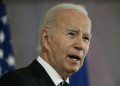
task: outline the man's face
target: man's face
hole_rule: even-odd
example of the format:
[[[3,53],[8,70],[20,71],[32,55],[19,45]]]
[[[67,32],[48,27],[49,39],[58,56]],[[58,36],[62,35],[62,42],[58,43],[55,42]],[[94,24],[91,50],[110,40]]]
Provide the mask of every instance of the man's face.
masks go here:
[[[49,60],[49,63],[57,72],[62,73],[69,73],[71,74],[77,72],[81,67],[84,61],[84,59],[88,51],[90,43],[91,25],[91,23],[89,19],[86,15],[76,12],[78,11],[70,10],[65,10],[67,11],[60,12],[58,16],[57,23],[57,29],[56,27],[55,31],[50,37],[49,45],[50,45],[48,60]]]

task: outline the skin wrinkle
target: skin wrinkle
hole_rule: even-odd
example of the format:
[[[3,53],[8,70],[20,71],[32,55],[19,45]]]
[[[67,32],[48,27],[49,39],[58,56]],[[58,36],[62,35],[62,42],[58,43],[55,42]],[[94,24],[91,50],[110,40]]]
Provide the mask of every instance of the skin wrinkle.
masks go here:
[[[88,51],[90,42],[90,39],[88,40],[83,39],[85,35],[86,38],[86,34],[91,34],[91,27],[90,25],[91,23],[89,19],[86,15],[73,10],[66,10],[59,13],[57,19],[57,26],[54,33],[50,35],[49,36],[49,40],[47,45],[44,45],[44,47],[48,46],[47,51],[47,57],[42,58],[55,69],[62,78],[64,80],[72,74],[78,71],[81,67],[84,61],[85,56]],[[70,55],[77,55],[81,57],[80,61],[76,62],[75,62],[67,56]],[[73,36],[68,34],[69,32],[73,32],[75,31],[77,35]],[[45,55],[41,54],[41,58],[42,57]],[[69,31],[72,30],[74,31]]]
[[[66,10],[66,14],[62,14],[64,11],[63,12],[59,13],[58,18],[57,18],[57,24],[61,24],[62,27],[65,27],[62,25],[69,26],[69,25],[74,26],[75,25],[75,23],[77,23],[76,26],[78,26],[80,23],[81,27],[78,28],[84,28],[85,29],[85,28],[91,28],[91,23],[90,20],[88,20],[83,22],[82,20],[84,20],[86,18],[86,15],[83,14],[81,14],[81,18],[80,19],[78,15],[75,15],[75,13],[76,11],[73,10],[73,12],[70,14],[68,13],[69,10]],[[79,20],[75,18],[72,17],[75,16],[79,18]],[[63,17],[66,16],[66,18]],[[71,21],[70,23],[69,21]],[[81,24],[80,22],[82,22]],[[58,25],[57,26],[59,28]],[[88,26],[88,27],[85,27]],[[63,22],[65,22],[63,23]],[[75,28],[77,28],[75,27]],[[62,15],[62,16],[61,15]],[[67,16],[66,15],[67,15]],[[77,21],[76,21],[77,20]],[[65,24],[64,23],[65,23]],[[61,29],[61,28],[60,29]]]
[[[78,26],[79,24],[81,24],[81,27],[78,28],[84,28],[85,30],[86,28],[91,28],[91,23],[89,19],[88,21],[84,21],[83,23],[82,21],[87,16],[83,14],[81,16],[83,17],[80,20],[73,18],[72,16],[76,16],[75,14],[72,14],[71,15],[67,13],[66,14],[62,14],[62,12],[58,15],[57,24],[60,24],[61,25],[61,27],[58,27],[59,25],[57,25],[58,28],[56,28],[61,30],[61,28],[67,26],[71,25],[71,26],[74,26],[74,28],[77,28],[77,27],[75,27],[75,23],[77,23],[77,25],[76,26]],[[91,38],[91,34],[87,34],[85,36],[89,36]],[[75,12],[74,9],[73,12]],[[66,18],[63,17],[66,16]],[[68,12],[69,10],[67,10]],[[61,17],[60,15],[62,15]],[[79,17],[78,15],[77,17]],[[70,23],[69,21],[71,21]],[[65,24],[63,22],[65,22]],[[80,22],[82,22],[82,24]],[[86,27],[87,25],[88,27]],[[62,31],[63,33],[64,31]],[[69,16],[71,16],[69,17]],[[64,26],[64,25],[66,25]],[[67,15],[67,16],[66,16]],[[70,19],[69,18],[70,18]],[[77,21],[76,21],[77,20]],[[79,32],[79,31],[78,31]]]

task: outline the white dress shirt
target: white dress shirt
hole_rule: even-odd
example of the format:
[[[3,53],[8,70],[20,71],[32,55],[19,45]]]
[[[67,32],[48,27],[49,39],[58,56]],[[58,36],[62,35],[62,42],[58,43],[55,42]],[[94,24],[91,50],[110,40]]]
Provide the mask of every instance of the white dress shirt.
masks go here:
[[[53,67],[52,67],[45,61],[39,56],[38,56],[37,60],[43,67],[51,78],[55,85],[58,86],[63,80],[60,76],[55,70]],[[67,78],[66,82],[69,83],[69,78]]]

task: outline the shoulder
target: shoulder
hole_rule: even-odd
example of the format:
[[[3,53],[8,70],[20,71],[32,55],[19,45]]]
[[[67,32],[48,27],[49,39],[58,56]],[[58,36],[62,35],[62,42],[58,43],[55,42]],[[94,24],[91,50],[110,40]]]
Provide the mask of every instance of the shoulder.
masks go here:
[[[14,70],[10,72],[8,72],[1,77],[0,80],[0,86],[33,86],[36,85],[34,86],[38,86],[37,81],[40,77],[41,74],[41,77],[43,73],[41,72],[41,68],[39,64],[35,61],[33,62],[27,67],[22,68]],[[34,83],[34,85],[32,84]]]
[[[20,75],[22,74],[17,71],[22,69],[17,69],[19,70],[13,70],[15,71],[8,72],[1,77],[0,79],[0,83],[1,85],[0,86],[27,86],[24,84],[26,84],[23,77]],[[25,69],[24,67],[22,70]]]

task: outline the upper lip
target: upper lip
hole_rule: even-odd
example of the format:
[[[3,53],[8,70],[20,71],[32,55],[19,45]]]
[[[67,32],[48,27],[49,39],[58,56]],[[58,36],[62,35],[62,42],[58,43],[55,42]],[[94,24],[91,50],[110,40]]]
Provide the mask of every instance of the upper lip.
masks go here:
[[[77,57],[78,60],[82,59],[79,57],[81,56],[75,55],[68,55],[69,57],[73,57],[71,56],[76,57]]]

